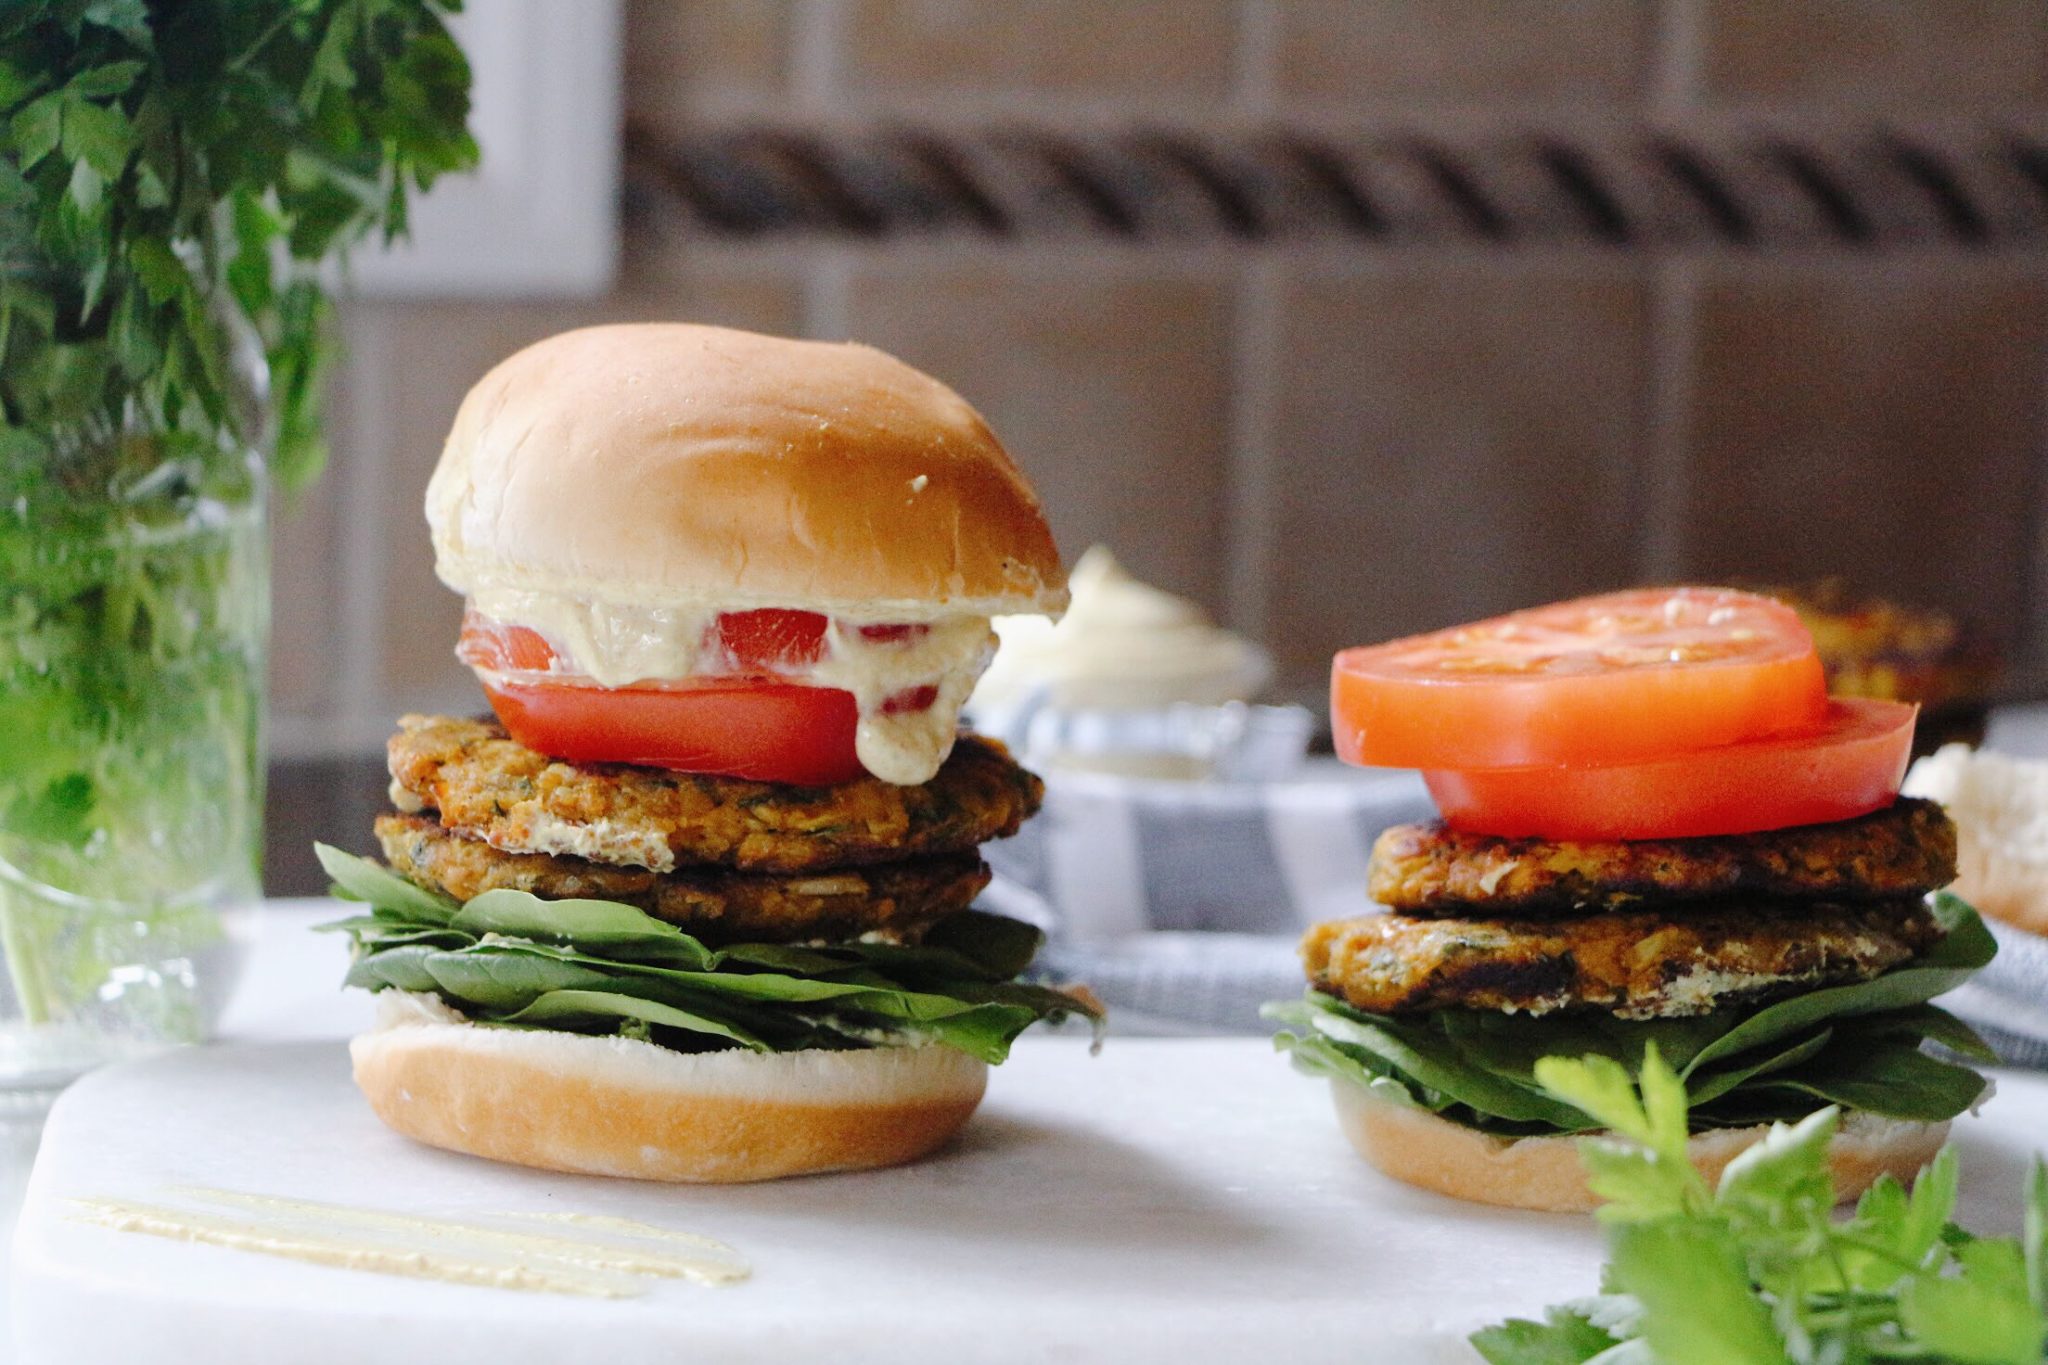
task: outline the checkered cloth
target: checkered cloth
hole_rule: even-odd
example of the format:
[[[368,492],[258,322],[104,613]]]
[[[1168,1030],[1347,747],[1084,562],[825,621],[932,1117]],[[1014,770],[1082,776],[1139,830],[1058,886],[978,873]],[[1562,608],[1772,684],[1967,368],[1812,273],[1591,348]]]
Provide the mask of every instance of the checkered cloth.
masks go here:
[[[1387,825],[1433,817],[1434,809],[1416,775],[1357,771],[1327,759],[1308,762],[1294,779],[1264,783],[1180,782],[1055,771],[1048,775],[1046,807],[1017,837],[986,846],[984,854],[1011,892],[1040,903],[1056,939],[1074,945],[1115,945],[1147,930],[1293,934],[1318,921],[1367,911],[1366,873],[1372,842]]]
[[[2010,1065],[2048,1069],[2048,939],[2007,925],[1990,922],[2001,951],[1991,965],[1970,982],[1941,999],[1939,1003],[1975,1026]]]
[[[1051,933],[1040,967],[1057,979],[1085,981],[1111,1005],[1126,1032],[1267,1032],[1257,1012],[1261,1002],[1298,995],[1302,979],[1294,948],[1301,929],[1317,921],[1367,913],[1366,870],[1372,841],[1385,826],[1434,815],[1425,791],[1414,775],[1359,772],[1327,760],[1310,763],[1296,780],[1263,784],[1181,783],[1062,773],[1051,775],[1045,811],[1015,838],[986,847],[998,877],[984,901],[994,909],[1032,919]],[[1940,1002],[1984,1033],[2009,1065],[2048,1068],[2048,939],[1994,923],[2001,954],[1979,977]]]

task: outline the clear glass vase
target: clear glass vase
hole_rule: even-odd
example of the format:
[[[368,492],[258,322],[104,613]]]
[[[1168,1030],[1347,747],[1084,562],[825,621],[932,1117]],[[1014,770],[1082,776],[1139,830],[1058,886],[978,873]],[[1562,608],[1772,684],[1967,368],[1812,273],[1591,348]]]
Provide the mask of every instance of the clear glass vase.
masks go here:
[[[228,925],[233,912],[258,901],[264,776],[262,743],[269,567],[262,461],[253,454],[220,462],[125,460],[141,474],[77,488],[46,477],[0,510],[0,1016],[0,1110],[35,1106],[76,1075],[103,1062],[207,1035],[232,983],[239,954]]]

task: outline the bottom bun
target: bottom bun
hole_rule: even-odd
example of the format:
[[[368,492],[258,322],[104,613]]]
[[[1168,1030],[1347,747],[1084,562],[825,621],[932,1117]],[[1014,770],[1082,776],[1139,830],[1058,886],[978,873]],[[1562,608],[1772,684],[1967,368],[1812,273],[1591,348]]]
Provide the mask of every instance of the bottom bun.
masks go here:
[[[434,999],[384,992],[381,1026],[351,1041],[354,1078],[380,1119],[406,1137],[444,1149],[556,1171],[693,1183],[729,1183],[899,1164],[927,1155],[957,1132],[977,1108],[986,1086],[986,1063],[943,1045],[840,1051],[680,1053],[638,1040],[475,1026]]]
[[[1515,1139],[1496,1137],[1456,1124],[1422,1109],[1375,1096],[1348,1082],[1332,1081],[1333,1098],[1342,1129],[1357,1151],[1382,1172],[1410,1184],[1469,1201],[1514,1208],[1559,1212],[1591,1210],[1601,1201],[1589,1190],[1573,1137],[1563,1135]],[[1886,1173],[1908,1182],[1934,1158],[1948,1133],[1948,1123],[1915,1123],[1854,1112],[1846,1116],[1828,1152],[1837,1200],[1853,1199]],[[1711,1130],[1690,1139],[1690,1156],[1711,1186],[1731,1160],[1768,1133],[1766,1125],[1748,1128]]]

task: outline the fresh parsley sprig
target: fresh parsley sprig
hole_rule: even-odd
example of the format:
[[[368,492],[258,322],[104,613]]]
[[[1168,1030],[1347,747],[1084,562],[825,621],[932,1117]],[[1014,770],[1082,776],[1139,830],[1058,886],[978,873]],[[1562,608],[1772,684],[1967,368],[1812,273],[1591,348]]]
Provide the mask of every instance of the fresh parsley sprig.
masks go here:
[[[38,475],[65,488],[104,495],[181,465],[199,483],[235,478],[235,456],[260,446],[272,413],[275,468],[287,485],[307,478],[320,462],[318,415],[328,304],[311,268],[368,232],[403,233],[409,192],[477,159],[467,128],[469,67],[442,22],[461,0],[10,0],[0,8],[0,468],[12,497],[35,494]],[[270,405],[237,390],[235,355],[252,330],[269,364]]]
[[[1636,1084],[1612,1058],[1546,1058],[1536,1068],[1545,1090],[1604,1124],[1612,1136],[1581,1139],[1580,1150],[1610,1230],[1610,1255],[1600,1296],[1549,1309],[1544,1321],[1514,1320],[1475,1333],[1472,1343],[1492,1365],[1858,1365],[1863,1362],[1968,1362],[1972,1365],[2041,1365],[2048,1351],[2048,1166],[2037,1156],[2027,1186],[2021,1239],[1975,1238],[1952,1221],[1959,1186],[1954,1147],[1946,1147],[1909,1190],[1889,1176],[1878,1180],[1847,1220],[1837,1220],[1826,1156],[1840,1113],[1828,1107],[1793,1125],[1775,1124],[1768,1136],[1732,1162],[1712,1188],[1687,1159],[1687,1096],[1677,1073],[1651,1050]]]

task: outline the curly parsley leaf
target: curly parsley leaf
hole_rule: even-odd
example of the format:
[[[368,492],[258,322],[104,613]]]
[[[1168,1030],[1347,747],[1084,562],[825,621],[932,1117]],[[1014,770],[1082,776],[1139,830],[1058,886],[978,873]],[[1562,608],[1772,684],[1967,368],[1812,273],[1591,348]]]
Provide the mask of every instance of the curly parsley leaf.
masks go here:
[[[1735,1365],[1893,1360],[2041,1365],[2048,1342],[2042,1270],[2048,1259],[2048,1167],[2037,1157],[2028,1182],[2024,1234],[2019,1240],[1974,1237],[1951,1221],[1960,1178],[1954,1150],[1946,1147],[1908,1190],[1888,1177],[1871,1186],[1848,1219],[1837,1220],[1827,1151],[1839,1124],[1838,1110],[1825,1109],[1792,1126],[1779,1124],[1728,1166],[1710,1195],[1698,1174],[1675,1181],[1667,1163],[1672,1136],[1686,1130],[1669,1119],[1668,1068],[1657,1060],[1633,1095],[1617,1084],[1613,1059],[1552,1059],[1540,1068],[1553,1094],[1613,1128],[1612,1137],[1581,1140],[1581,1154],[1609,1204],[1610,1258],[1598,1317],[1577,1303],[1552,1309],[1542,1324],[1520,1319],[1476,1333],[1471,1342],[1492,1365],[1542,1365],[1593,1360],[1669,1365]],[[1694,1197],[1673,1199],[1674,1183],[1690,1185]]]
[[[185,0],[181,2],[12,0],[0,25],[0,429],[16,434],[4,446],[32,454],[0,464],[10,497],[110,487],[163,461],[164,451],[123,449],[115,434],[140,429],[154,438],[182,438],[228,476],[239,452],[270,445],[283,483],[301,483],[319,466],[319,377],[329,357],[328,305],[313,272],[326,256],[370,235],[402,232],[410,193],[477,161],[467,128],[469,69],[443,22],[460,0]],[[239,389],[233,357],[252,332],[271,376],[268,408]]]
[[[1515,1318],[1471,1335],[1470,1343],[1490,1365],[1583,1365],[1619,1344],[1614,1336],[1571,1307],[1549,1309],[1543,1322]]]

